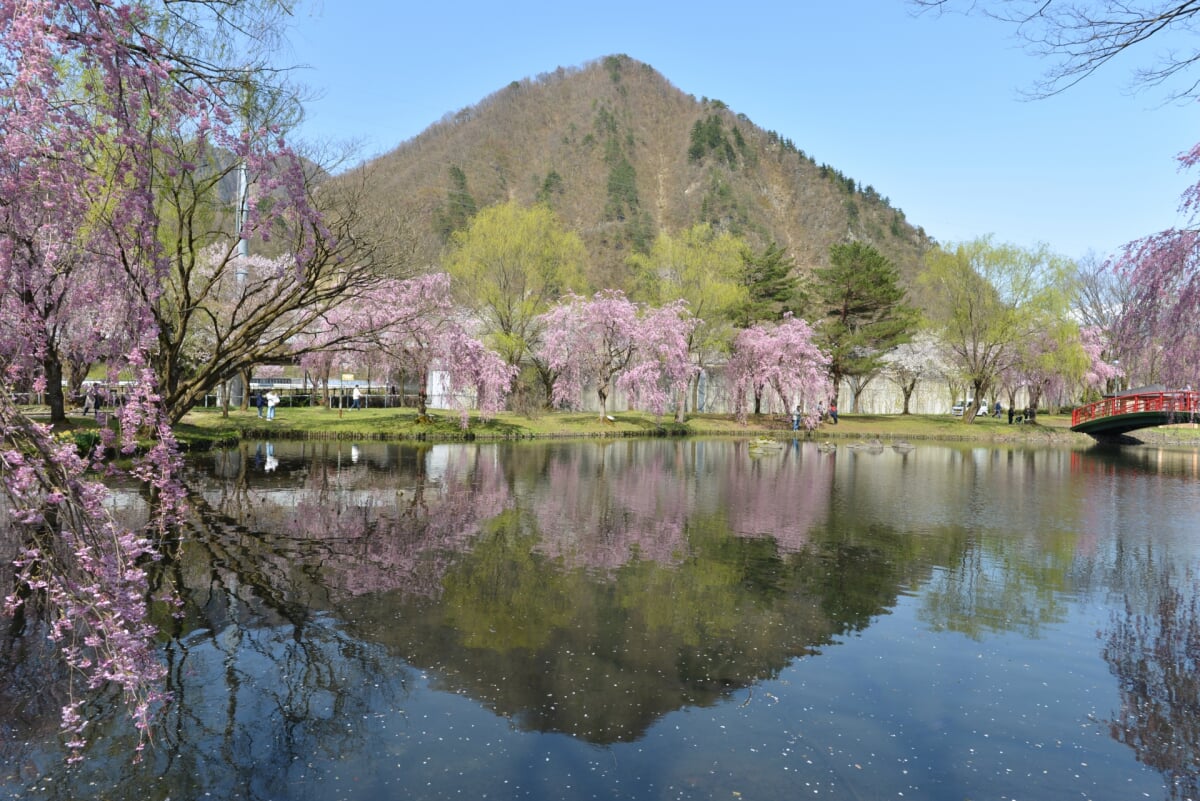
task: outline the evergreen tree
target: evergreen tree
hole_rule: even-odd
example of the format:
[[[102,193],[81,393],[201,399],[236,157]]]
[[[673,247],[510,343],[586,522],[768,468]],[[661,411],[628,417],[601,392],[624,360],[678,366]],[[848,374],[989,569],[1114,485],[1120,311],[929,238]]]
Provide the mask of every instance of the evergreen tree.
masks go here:
[[[564,193],[564,182],[560,174],[556,170],[551,169],[540,186],[536,194],[536,200],[540,203],[549,204],[555,195]]]
[[[830,252],[830,267],[815,269],[815,289],[822,318],[819,323],[819,343],[830,356],[830,371],[835,393],[843,378],[854,378],[856,408],[858,394],[881,365],[884,354],[896,346],[909,340],[916,321],[917,311],[906,303],[906,291],[901,285],[898,269],[874,248],[861,242],[832,245]]]
[[[693,162],[701,161],[710,153],[715,154],[717,160],[735,168],[738,152],[744,152],[745,144],[740,132],[734,127],[733,134],[738,146],[737,150],[725,135],[721,116],[711,113],[705,120],[696,120],[691,130],[688,154],[689,160]]]
[[[639,207],[639,201],[636,183],[636,171],[628,159],[621,157],[611,167],[607,185],[607,191],[608,201],[606,205],[606,217],[613,220],[622,221],[634,216]]]
[[[458,165],[451,165],[449,169],[451,187],[448,193],[446,205],[437,214],[437,229],[443,240],[448,241],[455,232],[465,229],[477,212],[477,204],[467,187],[467,178],[463,170]]]
[[[794,311],[798,301],[797,280],[793,273],[794,263],[781,246],[771,242],[761,253],[755,253],[747,249],[742,252],[742,284],[746,288],[748,297],[738,320],[739,327],[748,328],[758,323],[767,321],[774,322],[781,320],[787,312]]]

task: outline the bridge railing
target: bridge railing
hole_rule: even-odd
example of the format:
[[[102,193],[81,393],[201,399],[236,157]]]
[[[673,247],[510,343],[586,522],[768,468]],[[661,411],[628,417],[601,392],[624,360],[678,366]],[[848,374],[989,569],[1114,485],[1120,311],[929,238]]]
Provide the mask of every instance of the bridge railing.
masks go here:
[[[1188,390],[1179,390],[1114,396],[1074,409],[1072,413],[1072,427],[1093,420],[1120,415],[1142,413],[1179,414],[1180,418],[1179,422],[1195,422],[1200,414],[1200,392]]]

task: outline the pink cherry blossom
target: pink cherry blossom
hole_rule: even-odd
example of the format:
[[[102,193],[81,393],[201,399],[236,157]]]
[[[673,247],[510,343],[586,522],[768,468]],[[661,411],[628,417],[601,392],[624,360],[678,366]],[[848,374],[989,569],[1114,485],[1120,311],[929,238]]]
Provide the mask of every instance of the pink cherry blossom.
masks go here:
[[[728,369],[734,395],[734,410],[739,420],[745,422],[747,415],[747,401],[753,399],[756,410],[765,393],[773,392],[784,408],[801,407],[803,424],[810,430],[820,423],[818,407],[832,398],[833,387],[828,372],[830,359],[814,342],[813,330],[806,322],[789,314],[778,324],[760,324],[744,330],[737,336]]]
[[[585,386],[595,388],[603,416],[607,414],[607,402],[614,386],[630,393],[635,402],[661,415],[672,402],[679,403],[696,371],[688,353],[688,336],[695,324],[682,301],[659,308],[646,307],[632,302],[620,290],[603,290],[590,300],[571,293],[542,318],[546,329],[540,355],[557,375],[551,399],[557,404],[571,407],[579,405]]]
[[[1111,267],[1130,288],[1130,298],[1121,312],[1116,326],[1115,335],[1125,362],[1124,370],[1137,383],[1164,383],[1177,386],[1200,385],[1200,365],[1195,356],[1200,346],[1200,330],[1195,323],[1200,313],[1200,231],[1195,227],[1200,215],[1200,185],[1199,181],[1183,193],[1180,211],[1191,219],[1192,226],[1169,229],[1132,242],[1113,260]],[[1195,168],[1200,161],[1199,144],[1178,158],[1183,168]]]
[[[185,341],[176,310],[192,310],[189,281],[179,280],[197,252],[163,247],[173,231],[180,243],[186,203],[176,204],[176,219],[165,218],[172,192],[203,178],[197,165],[214,163],[213,153],[230,154],[258,176],[257,198],[238,233],[266,239],[280,229],[292,231],[294,265],[311,258],[325,228],[304,191],[303,164],[285,144],[248,123],[236,96],[256,74],[250,61],[228,69],[207,54],[176,48],[200,46],[197,37],[179,36],[183,13],[156,3],[61,0],[0,0],[0,228],[0,502],[23,546],[16,564],[17,585],[3,606],[7,615],[43,615],[81,690],[118,689],[146,742],[154,711],[164,699],[148,607],[146,564],[155,558],[183,511],[174,446],[163,395],[177,392],[177,348]],[[25,415],[16,393],[31,390],[57,394],[65,364],[79,371],[98,361],[128,380],[113,427],[101,428],[102,446],[129,455],[128,476],[145,487],[155,509],[146,525],[135,530],[118,525],[108,512],[98,470],[116,470]],[[211,41],[220,29],[250,32],[257,3],[188,3],[187,19]],[[88,739],[81,692],[63,710],[62,725],[72,747],[80,750]]]
[[[463,428],[467,427],[469,407],[474,405],[484,416],[502,410],[516,370],[474,338],[452,304],[449,275],[436,273],[405,280],[385,280],[351,303],[342,304],[293,341],[293,352],[303,354],[302,365],[328,376],[335,364],[352,365],[367,362],[385,371],[416,376],[421,390],[418,413],[427,414],[425,391],[432,371],[437,370],[447,377],[445,389],[460,407]]]

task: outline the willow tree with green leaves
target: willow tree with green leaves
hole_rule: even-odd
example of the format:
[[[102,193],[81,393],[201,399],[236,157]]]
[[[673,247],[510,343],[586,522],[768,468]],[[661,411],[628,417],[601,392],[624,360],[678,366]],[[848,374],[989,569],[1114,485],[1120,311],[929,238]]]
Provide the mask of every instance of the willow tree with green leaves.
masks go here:
[[[484,208],[473,218],[467,228],[454,234],[444,264],[451,277],[456,300],[475,315],[481,326],[480,337],[511,366],[532,365],[549,398],[553,388],[554,373],[537,355],[546,328],[542,317],[565,293],[584,290],[583,268],[587,255],[580,236],[567,230],[549,207],[541,204],[526,208],[513,201]]]
[[[1020,373],[1024,378],[1029,398],[1029,406],[1036,410],[1044,398],[1050,400],[1061,399],[1066,392],[1073,391],[1082,384],[1092,362],[1084,348],[1083,335],[1077,322],[1065,318],[1048,318],[1044,327],[1026,341],[1021,349],[1017,366]]]
[[[880,371],[886,352],[911,338],[917,319],[917,311],[906,302],[907,293],[901,283],[898,269],[873,247],[861,242],[834,244],[830,250],[830,266],[816,269],[814,291],[819,309],[818,342],[830,358],[830,372],[835,394],[844,379],[850,379],[853,391],[853,411],[858,412],[860,394],[870,380]]]
[[[984,398],[992,391],[1001,373],[1018,365],[1030,342],[1060,328],[1052,323],[1069,315],[1072,262],[1051,252],[1045,244],[1028,249],[1009,244],[995,244],[989,235],[949,248],[936,248],[926,255],[926,266],[920,277],[928,296],[927,315],[933,331],[943,340],[951,367],[971,385],[974,402],[964,413],[964,421],[972,422]]]
[[[740,310],[745,308],[748,292],[741,281],[745,244],[737,237],[728,233],[718,233],[708,224],[698,224],[675,236],[660,232],[648,254],[634,254],[630,260],[637,284],[635,298],[657,308],[684,299],[696,322],[687,337],[688,352],[697,368],[697,378],[693,380],[689,391],[692,408],[698,408],[699,372],[728,356],[737,330],[733,324]]]

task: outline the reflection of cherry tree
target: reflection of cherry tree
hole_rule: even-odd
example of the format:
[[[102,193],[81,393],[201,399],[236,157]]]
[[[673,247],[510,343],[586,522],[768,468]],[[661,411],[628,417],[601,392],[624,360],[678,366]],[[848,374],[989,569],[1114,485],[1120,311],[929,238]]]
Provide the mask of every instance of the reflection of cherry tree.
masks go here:
[[[684,530],[690,502],[686,469],[677,462],[668,463],[661,447],[645,453],[638,443],[625,443],[598,450],[573,448],[553,453],[547,472],[548,479],[539,497],[533,500],[534,513],[543,536],[538,550],[571,566],[608,571],[640,558],[676,565],[686,553]]]
[[[1119,684],[1121,708],[1109,725],[1111,737],[1133,749],[1139,761],[1163,774],[1171,800],[1200,798],[1200,599],[1200,583],[1190,573],[1186,580],[1190,587],[1187,597],[1171,584],[1169,575],[1161,579],[1163,590],[1150,612],[1137,612],[1129,602],[1123,614],[1113,614],[1113,625],[1106,638],[1103,655]]]
[[[141,765],[121,766],[119,782],[114,770],[137,745],[137,735],[129,724],[112,713],[115,699],[105,694],[88,705],[89,727],[94,743],[85,762],[67,769],[38,765],[40,785],[65,788],[50,798],[81,798],[79,787],[105,788],[95,793],[113,801],[145,799],[147,786],[158,786],[157,797],[275,799],[296,797],[296,776],[315,761],[330,762],[363,750],[378,737],[379,710],[403,709],[412,677],[411,668],[380,645],[357,638],[330,609],[328,593],[316,559],[304,564],[301,550],[276,550],[284,541],[269,534],[251,536],[197,498],[202,515],[193,519],[191,535],[155,569],[175,585],[183,607],[166,609],[157,620],[164,637],[159,652],[166,669],[164,685],[175,701],[165,708],[155,732],[156,747],[147,750]],[[47,693],[70,694],[70,684],[44,671],[29,699]],[[28,703],[21,716],[37,724],[58,716]],[[51,666],[23,653],[13,666],[23,673]],[[27,737],[31,723],[21,719],[13,730]],[[122,499],[135,514],[141,504]],[[4,646],[0,644],[0,669],[5,669]],[[0,737],[0,760],[5,756],[5,737]]]
[[[508,504],[508,490],[499,466],[475,449],[444,449],[448,461],[439,475],[417,474],[411,487],[393,493],[393,498],[343,496],[331,503],[328,493],[313,494],[295,507],[296,523],[311,539],[325,538],[331,548],[323,567],[328,585],[340,594],[353,595],[397,589],[433,598],[440,594],[442,576],[458,551],[467,550],[484,522],[501,513]],[[431,451],[422,453],[417,462],[433,456]]]
[[[810,531],[828,516],[834,472],[833,455],[819,453],[814,447],[796,444],[781,455],[765,458],[732,459],[721,489],[722,506],[728,510],[730,529],[741,537],[773,537],[782,552],[799,552],[808,545]]]
[[[232,494],[214,488],[207,497],[222,501],[216,510],[272,541],[275,547],[264,550],[262,558],[273,566],[283,590],[298,561],[317,567],[334,595],[353,595],[397,589],[433,597],[440,592],[440,578],[455,551],[466,549],[483,522],[499,514],[508,504],[508,491],[499,465],[478,449],[452,448],[414,449],[416,473],[397,486],[395,474],[373,469],[363,461],[356,464],[316,453],[307,467],[302,489],[276,493],[269,485]],[[435,476],[430,474],[424,463],[436,454],[447,459]]]
[[[784,456],[761,460],[730,453],[729,470],[714,480],[718,489],[708,500],[695,497],[698,446],[689,442],[668,450],[659,443],[624,443],[597,450],[572,448],[553,454],[547,470],[547,484],[532,506],[543,537],[540,551],[569,565],[608,571],[640,558],[666,565],[676,565],[687,556],[688,521],[695,515],[715,514],[724,516],[731,532],[737,536],[773,538],[782,552],[798,552],[807,545],[810,530],[827,516],[833,473],[831,458],[808,447],[789,449]],[[703,443],[700,448],[741,451],[742,445],[731,443]]]
[[[0,641],[0,706],[6,712],[0,722],[0,765],[19,765],[21,750],[29,743],[51,739],[59,725],[61,710],[70,703],[70,675],[51,638],[48,624],[36,616],[29,616],[23,621],[24,631],[19,631],[10,621],[6,621]],[[0,569],[0,586],[12,586],[13,576],[11,568]],[[4,514],[0,510],[0,532],[6,532]],[[0,554],[8,558],[7,542]],[[6,566],[12,558],[4,559]]]

